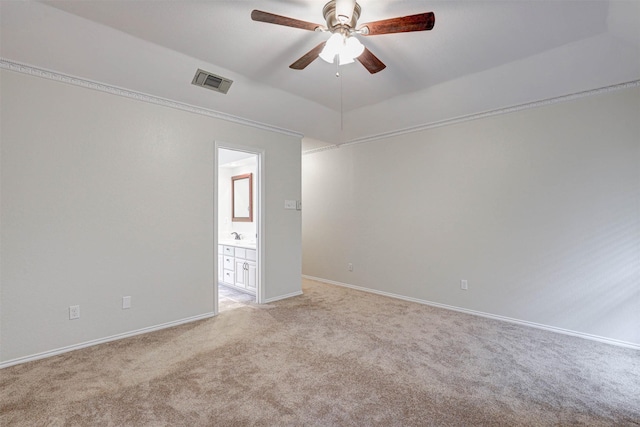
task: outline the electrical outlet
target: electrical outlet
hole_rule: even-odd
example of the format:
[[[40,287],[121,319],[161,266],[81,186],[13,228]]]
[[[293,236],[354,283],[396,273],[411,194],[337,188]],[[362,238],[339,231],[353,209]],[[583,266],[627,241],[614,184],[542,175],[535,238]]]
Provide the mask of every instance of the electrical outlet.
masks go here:
[[[80,309],[79,305],[74,305],[76,306],[70,306],[69,309],[69,319],[71,320],[80,318]]]
[[[348,263],[347,267],[348,269],[348,271],[353,271],[353,265],[352,263]]]
[[[122,309],[127,309],[131,308],[131,296],[124,296],[122,299]]]
[[[466,280],[461,280],[460,285],[462,290],[468,290],[468,281]]]

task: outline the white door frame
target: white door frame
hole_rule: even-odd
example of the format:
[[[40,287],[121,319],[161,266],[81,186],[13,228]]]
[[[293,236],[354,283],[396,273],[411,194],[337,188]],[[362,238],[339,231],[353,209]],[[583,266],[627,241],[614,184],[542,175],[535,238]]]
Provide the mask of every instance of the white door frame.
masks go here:
[[[218,230],[219,224],[218,201],[218,179],[219,175],[218,154],[219,149],[225,149],[246,152],[257,156],[256,167],[256,174],[258,194],[256,196],[256,216],[255,214],[257,240],[256,244],[257,258],[257,269],[256,302],[260,304],[264,303],[266,293],[264,276],[265,272],[264,264],[265,230],[264,216],[265,202],[265,173],[264,162],[265,150],[254,147],[246,146],[238,144],[215,141],[214,146],[215,151],[214,180],[214,265],[214,315],[217,315],[219,311],[218,278]]]

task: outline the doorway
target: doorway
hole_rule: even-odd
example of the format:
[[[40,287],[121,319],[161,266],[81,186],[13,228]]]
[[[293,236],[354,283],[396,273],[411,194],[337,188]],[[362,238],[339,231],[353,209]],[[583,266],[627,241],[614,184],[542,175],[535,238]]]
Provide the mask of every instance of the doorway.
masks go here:
[[[263,303],[264,293],[262,275],[263,269],[261,264],[263,243],[262,234],[263,207],[262,198],[264,181],[262,164],[263,152],[259,150],[233,145],[216,144],[215,184],[216,188],[214,199],[214,243],[217,255],[214,261],[217,281],[214,290],[214,300],[215,313],[243,306],[249,303]]]

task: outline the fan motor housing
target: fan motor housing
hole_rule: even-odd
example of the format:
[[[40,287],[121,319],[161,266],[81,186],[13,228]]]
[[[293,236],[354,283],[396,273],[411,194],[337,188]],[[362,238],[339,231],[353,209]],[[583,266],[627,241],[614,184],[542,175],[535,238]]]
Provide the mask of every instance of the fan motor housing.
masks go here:
[[[342,24],[338,19],[336,15],[336,0],[330,0],[323,8],[323,15],[326,21],[329,31],[333,32],[339,28],[346,26],[352,29],[355,28],[356,24],[361,12],[361,8],[359,4],[355,3],[354,10],[351,19],[348,23]]]

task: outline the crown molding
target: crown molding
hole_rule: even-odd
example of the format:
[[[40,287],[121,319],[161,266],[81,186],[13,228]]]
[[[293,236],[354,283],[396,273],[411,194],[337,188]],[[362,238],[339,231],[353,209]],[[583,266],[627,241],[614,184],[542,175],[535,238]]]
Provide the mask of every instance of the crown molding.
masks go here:
[[[153,104],[189,112],[256,128],[299,138],[304,137],[301,133],[221,112],[171,100],[78,77],[14,61],[0,57],[0,69],[4,69],[108,93]],[[453,125],[464,122],[535,108],[547,106],[555,104],[640,86],[640,79],[589,90],[488,111],[461,116],[455,118],[442,120],[350,140],[344,143],[326,146],[304,151],[302,155],[313,154],[346,146],[365,143],[435,128]]]
[[[453,125],[464,122],[486,118],[520,111],[529,109],[542,107],[583,98],[591,96],[605,94],[631,88],[640,87],[640,79],[618,84],[570,94],[512,106],[488,111],[484,112],[471,114],[449,119],[423,124],[416,126],[354,139],[341,144],[330,145],[304,151],[303,155],[313,154],[345,146],[365,143],[435,128]]]
[[[301,133],[217,111],[159,97],[90,80],[26,64],[13,61],[0,57],[0,69],[3,69],[34,76],[56,81],[103,92],[153,104],[176,109],[231,122],[259,129],[278,133],[299,138],[304,137]]]

